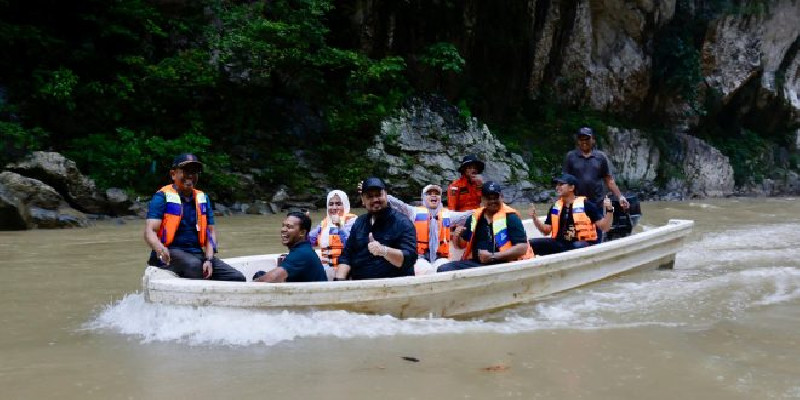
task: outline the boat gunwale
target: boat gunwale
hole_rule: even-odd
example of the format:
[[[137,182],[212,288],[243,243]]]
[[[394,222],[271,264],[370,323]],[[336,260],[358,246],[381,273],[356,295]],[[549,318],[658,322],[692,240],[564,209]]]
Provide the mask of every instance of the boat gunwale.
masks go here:
[[[378,289],[388,290],[450,283],[457,281],[468,287],[471,281],[486,285],[485,278],[494,276],[507,278],[515,273],[529,273],[540,274],[555,273],[564,269],[575,269],[590,262],[622,256],[631,250],[625,248],[638,243],[640,248],[647,248],[658,244],[649,241],[657,237],[661,243],[674,239],[671,234],[677,234],[692,229],[694,222],[690,220],[672,219],[665,224],[630,236],[597,245],[557,254],[463,270],[444,272],[428,275],[355,281],[325,282],[288,282],[277,284],[266,284],[259,282],[231,282],[183,279],[173,275],[163,274],[156,276],[146,276],[144,291],[177,292],[189,295],[194,294],[212,295],[217,294],[234,294],[238,293],[254,295],[280,294],[313,294],[324,295],[330,293],[349,292],[356,294],[361,290],[368,291]],[[258,260],[276,255],[275,254],[243,256],[227,259],[229,263],[243,262],[249,259]]]

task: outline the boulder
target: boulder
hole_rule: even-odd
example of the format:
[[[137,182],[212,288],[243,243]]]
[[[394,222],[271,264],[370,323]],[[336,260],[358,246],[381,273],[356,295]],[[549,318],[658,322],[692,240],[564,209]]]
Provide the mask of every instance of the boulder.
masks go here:
[[[373,144],[367,151],[367,158],[384,168],[383,176],[392,194],[412,199],[418,198],[422,187],[428,184],[438,184],[445,187],[459,176],[457,169],[463,156],[467,154],[477,154],[485,163],[484,180],[491,180],[503,183],[507,188],[504,192],[507,202],[533,194],[533,187],[528,181],[528,167],[520,155],[512,153],[491,133],[485,124],[480,124],[475,118],[467,119],[460,116],[458,108],[448,104],[440,99],[434,98],[428,100],[414,99],[394,116],[383,121],[380,133],[375,136]]]
[[[110,188],[105,191],[105,196],[107,200],[109,210],[112,215],[120,216],[121,215],[130,215],[135,213],[135,210],[130,210],[133,203],[129,198],[127,194],[124,190],[117,188]]]
[[[255,215],[262,215],[271,214],[272,210],[266,202],[262,200],[257,200],[252,203],[246,210],[246,214]]]
[[[89,225],[86,215],[69,207],[65,207],[55,210],[51,210],[34,207],[30,207],[30,213],[33,224],[36,228],[43,229],[71,228],[76,227],[85,227]]]
[[[108,212],[108,204],[105,196],[98,191],[94,181],[83,175],[78,169],[76,163],[55,152],[45,152],[39,151],[33,153],[26,159],[18,163],[8,164],[7,169],[18,174],[37,179],[51,186],[62,195],[71,206],[83,212],[95,214],[103,214]]]
[[[25,205],[44,209],[53,210],[58,209],[63,199],[54,188],[46,184],[39,180],[26,177],[10,171],[0,172],[0,184],[4,185],[7,190],[13,192],[16,197]]]
[[[733,169],[727,156],[725,156],[718,150],[702,140],[684,133],[677,133],[677,137],[680,143],[683,160],[681,167],[683,174],[683,180],[686,184],[685,190],[689,198],[720,197],[733,195],[735,186]]]
[[[31,229],[33,225],[28,207],[23,204],[12,192],[6,189],[5,185],[0,182],[0,231],[7,230],[22,230]]]
[[[603,148],[613,166],[615,179],[620,186],[622,190],[635,188],[639,190],[653,186],[653,182],[656,178],[660,159],[660,153],[657,147],[640,131],[636,129],[625,129],[613,127],[608,127],[608,139]]]

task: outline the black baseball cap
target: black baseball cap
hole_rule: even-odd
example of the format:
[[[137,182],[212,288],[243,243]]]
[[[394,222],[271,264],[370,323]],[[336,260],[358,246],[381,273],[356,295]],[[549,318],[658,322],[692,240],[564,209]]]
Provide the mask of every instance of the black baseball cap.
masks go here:
[[[464,173],[464,169],[470,164],[475,164],[479,173],[482,173],[486,165],[474,154],[470,154],[463,157],[460,167],[458,169],[459,173]]]
[[[172,168],[183,168],[191,164],[195,164],[202,172],[203,165],[198,159],[195,155],[188,153],[182,153],[174,158],[172,165]]]
[[[365,192],[370,189],[378,189],[385,190],[386,188],[385,183],[380,178],[374,177],[369,177],[363,181],[362,192]]]
[[[552,179],[552,183],[560,183],[572,185],[577,185],[577,178],[570,174],[566,174],[566,173],[559,176],[561,177],[556,177]]]
[[[591,128],[587,127],[581,127],[576,134],[576,135],[580,136],[584,136],[593,137],[593,131]]]
[[[487,181],[489,182],[484,183],[482,187],[482,195],[487,196],[485,195],[492,194],[501,194],[502,196],[502,187],[501,185],[497,183],[492,181]]]

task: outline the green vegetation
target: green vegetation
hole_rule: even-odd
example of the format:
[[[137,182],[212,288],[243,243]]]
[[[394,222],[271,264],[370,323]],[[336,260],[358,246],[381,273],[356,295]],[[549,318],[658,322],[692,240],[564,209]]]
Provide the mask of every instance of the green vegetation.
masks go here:
[[[151,0],[55,2],[38,1],[14,2],[0,0],[0,119],[0,164],[16,160],[33,150],[63,151],[102,186],[117,186],[135,193],[149,193],[166,181],[166,171],[174,154],[192,150],[208,165],[203,187],[222,201],[233,201],[249,195],[236,187],[236,172],[251,174],[258,185],[268,190],[283,184],[307,194],[314,184],[308,170],[325,171],[332,186],[351,187],[367,174],[382,174],[381,166],[362,157],[384,119],[413,96],[435,95],[457,106],[461,119],[476,117],[489,124],[511,151],[522,153],[531,166],[529,179],[544,184],[560,169],[564,153],[574,146],[574,132],[581,126],[591,126],[601,137],[609,126],[643,126],[654,132],[672,122],[593,112],[558,99],[558,87],[585,79],[579,75],[562,76],[558,59],[544,71],[550,87],[537,88],[537,101],[530,100],[529,79],[534,39],[541,24],[523,2],[502,7],[478,1],[470,11],[464,3],[430,1],[386,2],[364,11],[360,2],[323,0],[286,0],[238,2],[228,0],[166,1]],[[702,83],[699,49],[709,20],[725,12],[758,17],[768,11],[768,2],[717,0],[692,9],[688,0],[680,0],[675,18],[655,35],[652,86],[662,97],[678,96],[688,101],[701,121],[703,136],[730,156],[739,179],[761,173],[750,160],[770,142],[785,147],[787,126],[758,127],[758,116],[745,121],[721,104],[721,98]],[[366,21],[352,22],[355,12],[371,12]],[[464,15],[478,15],[465,34]],[[666,150],[671,147],[666,130],[660,143]],[[666,180],[676,173],[665,167],[660,176]],[[730,132],[740,133],[737,140],[725,141]],[[732,120],[731,127],[721,128],[719,121]]]
[[[205,186],[225,197],[232,180],[223,172],[261,167],[264,172],[256,177],[263,185],[287,184],[300,189],[310,185],[305,168],[297,168],[293,153],[297,149],[314,150],[311,162],[324,167],[335,165],[343,172],[330,175],[337,185],[352,183],[355,174],[363,173],[359,155],[373,134],[378,121],[395,109],[410,93],[405,74],[405,58],[393,55],[372,59],[360,51],[328,44],[330,0],[247,2],[204,0],[193,2],[157,2],[138,0],[110,3],[98,0],[72,3],[0,2],[0,39],[6,44],[0,55],[0,124],[3,135],[0,162],[8,162],[31,150],[48,148],[64,152],[102,185],[112,185],[147,194],[164,181],[165,169],[176,152],[195,151],[209,166]],[[427,60],[433,70],[452,71],[464,63],[452,46],[440,42],[430,49]]]
[[[518,116],[509,123],[498,127],[496,132],[510,151],[522,154],[530,166],[528,179],[549,187],[552,177],[560,173],[562,168],[565,153],[575,147],[575,134],[581,126],[591,127],[594,131],[599,142],[605,134],[610,122],[614,120],[609,116],[587,109],[578,109],[551,102],[543,102],[536,104],[532,103]]]

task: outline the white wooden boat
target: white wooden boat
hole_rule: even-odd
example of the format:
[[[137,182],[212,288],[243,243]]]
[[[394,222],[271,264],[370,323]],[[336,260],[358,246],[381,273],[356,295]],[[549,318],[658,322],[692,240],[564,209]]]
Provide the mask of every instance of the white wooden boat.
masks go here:
[[[528,302],[544,296],[581,286],[632,270],[645,269],[670,269],[685,237],[692,231],[693,220],[671,220],[666,225],[598,245],[554,255],[540,256],[533,259],[438,274],[377,280],[273,284],[254,282],[224,282],[182,279],[168,271],[148,266],[143,277],[143,287],[146,300],[155,303],[182,305],[239,307],[297,311],[306,310],[344,310],[362,313],[393,315],[397,317],[466,316]],[[269,270],[276,265],[277,254],[236,257],[225,261],[241,271],[249,279],[257,270]],[[523,221],[529,234],[533,231],[531,219]]]

